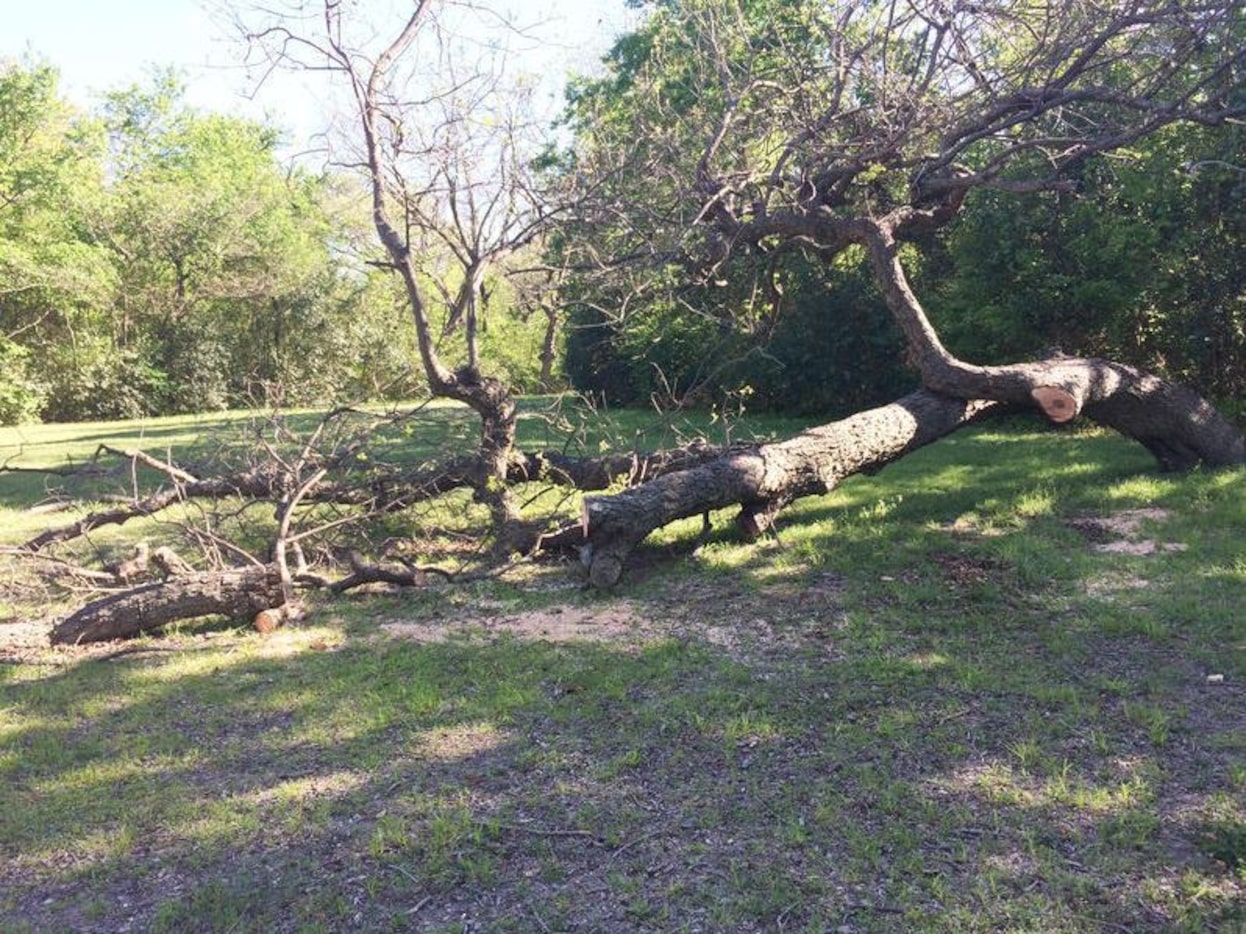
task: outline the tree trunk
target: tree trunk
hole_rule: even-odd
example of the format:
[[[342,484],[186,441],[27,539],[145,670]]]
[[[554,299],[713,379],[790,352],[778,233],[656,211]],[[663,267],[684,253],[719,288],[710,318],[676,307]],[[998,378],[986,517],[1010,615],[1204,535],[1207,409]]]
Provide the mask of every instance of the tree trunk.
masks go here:
[[[284,603],[281,576],[275,565],[214,572],[197,572],[175,577],[163,582],[144,585],[91,602],[55,625],[50,636],[52,645],[69,645],[126,638],[160,628],[174,621],[212,615],[223,615],[236,619],[250,621],[263,611],[281,607]]]
[[[921,374],[923,385],[931,391],[965,399],[984,399],[1039,408],[1052,422],[1065,423],[1082,413],[1141,443],[1153,453],[1164,470],[1188,469],[1199,464],[1218,466],[1246,463],[1246,441],[1241,432],[1194,392],[1137,369],[1103,359],[1057,356],[1049,359],[998,366],[983,366],[966,363],[947,351],[910,286],[901,263],[893,231],[880,222],[862,222],[854,234],[867,246],[876,282],[906,340],[911,361]]]
[[[769,527],[777,510],[799,497],[827,493],[852,474],[875,470],[997,408],[993,403],[958,400],[921,390],[894,403],[806,431],[786,441],[732,451],[702,466],[669,474],[611,496],[585,497],[582,520],[585,542],[581,554],[593,585],[607,588],[618,581],[629,553],[652,531],[675,520],[734,505],[743,506],[737,521],[747,536],[755,537]]]
[[[546,393],[554,391],[554,368],[557,358],[557,344],[559,317],[559,309],[557,305],[552,303],[543,310],[546,316],[546,321],[540,357],[541,367],[539,380],[541,391]]]
[[[780,443],[732,453],[700,467],[670,474],[614,496],[585,498],[582,521],[585,544],[581,552],[594,586],[610,586],[618,580],[629,552],[651,531],[671,521],[735,504],[743,506],[738,521],[746,535],[756,536],[768,527],[779,508],[799,496],[826,493],[851,474],[878,468],[952,431],[998,404],[1036,407],[1055,423],[1065,423],[1083,414],[1142,443],[1167,470],[1246,463],[1246,438],[1199,395],[1149,373],[1107,360],[1063,356],[1003,366],[978,366],[961,361],[945,349],[908,282],[899,258],[894,228],[883,222],[863,220],[846,225],[843,235],[866,246],[879,287],[906,339],[911,360],[920,373],[925,388],[892,405],[864,412]]]
[[[498,534],[498,549],[508,552],[510,528],[519,517],[519,508],[506,481],[517,432],[517,406],[512,396],[499,380],[492,377],[484,377],[464,401],[476,411],[481,421],[481,438],[479,464],[473,483],[475,498],[489,507],[494,526]]]

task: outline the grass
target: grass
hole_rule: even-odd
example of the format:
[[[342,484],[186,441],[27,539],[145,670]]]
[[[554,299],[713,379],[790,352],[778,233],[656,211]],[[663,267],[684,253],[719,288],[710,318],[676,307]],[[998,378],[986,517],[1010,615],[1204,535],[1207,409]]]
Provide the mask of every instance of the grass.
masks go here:
[[[540,567],[513,581],[321,602],[303,623],[270,635],[195,626],[141,643],[145,651],[104,661],[84,651],[22,649],[0,667],[0,928],[11,930],[340,930],[1231,931],[1246,926],[1246,629],[1246,472],[1157,475],[1143,451],[1105,433],[1052,433],[1022,422],[971,429],[784,514],[778,539],[747,547],[730,539],[726,513],[708,542],[694,551],[699,519],[656,534],[617,593],[581,592],[570,569]],[[130,425],[47,429],[37,453],[48,464],[140,430]],[[6,535],[40,493],[25,476],[0,478]],[[205,425],[172,420],[140,429],[193,447]],[[645,429],[630,413],[609,429],[625,438]],[[1103,546],[1156,542],[1147,555]]]

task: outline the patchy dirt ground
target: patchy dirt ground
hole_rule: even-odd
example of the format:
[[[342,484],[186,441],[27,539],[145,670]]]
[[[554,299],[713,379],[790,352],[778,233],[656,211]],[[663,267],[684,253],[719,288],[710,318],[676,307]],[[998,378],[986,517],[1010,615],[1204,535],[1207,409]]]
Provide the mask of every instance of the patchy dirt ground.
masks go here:
[[[1164,551],[1184,551],[1189,546],[1180,542],[1164,542],[1139,536],[1144,523],[1161,523],[1169,517],[1168,511],[1159,508],[1149,507],[1122,511],[1108,516],[1087,515],[1070,518],[1067,524],[1081,533],[1091,542],[1091,548],[1096,552],[1138,555],[1148,555]]]
[[[392,636],[417,642],[437,642],[468,634],[490,638],[509,637],[523,640],[559,643],[581,641],[617,643],[645,642],[659,637],[658,631],[639,614],[633,603],[624,600],[608,605],[588,606],[555,606],[512,614],[490,615],[486,611],[472,614],[461,620],[430,622],[391,621],[380,624],[381,631]]]
[[[821,570],[751,580],[672,574],[615,599],[532,587],[530,609],[484,595],[413,620],[387,603],[376,624],[336,623],[332,605],[272,637],[227,631],[53,652],[36,624],[0,625],[0,651],[10,665],[39,665],[37,678],[116,670],[140,677],[196,647],[220,662],[203,684],[229,679],[239,697],[218,710],[174,689],[150,710],[153,749],[184,741],[209,753],[167,777],[153,776],[152,795],[186,794],[204,813],[146,826],[146,836],[126,843],[123,816],[18,849],[5,845],[0,919],[16,930],[171,930],[670,931],[1121,930],[1158,932],[1238,923],[1246,886],[1238,860],[1243,813],[1246,691],[1231,678],[1218,680],[1190,638],[1102,631],[1078,615],[1051,611],[1043,593],[1019,591],[1012,563],[960,548],[953,536],[921,561],[868,582]],[[136,720],[119,720],[132,698],[92,693],[105,676],[84,678],[83,699],[102,712],[73,730],[71,741],[132,751]],[[1074,518],[1088,548],[1135,539],[1162,514]],[[112,778],[104,757],[99,790],[140,812],[148,798],[131,790],[161,759],[152,751]],[[1137,569],[1111,569],[1081,585],[1089,601],[1164,587]],[[369,730],[375,707],[410,690],[411,703]],[[477,713],[480,695],[506,695],[504,717]],[[419,676],[404,666],[426,652],[443,665]],[[11,792],[29,781],[14,758],[6,759]],[[441,684],[442,695],[420,700],[418,678]],[[984,613],[977,603],[999,590],[1007,597]],[[38,706],[14,684],[9,704]],[[77,769],[38,778],[49,788]]]

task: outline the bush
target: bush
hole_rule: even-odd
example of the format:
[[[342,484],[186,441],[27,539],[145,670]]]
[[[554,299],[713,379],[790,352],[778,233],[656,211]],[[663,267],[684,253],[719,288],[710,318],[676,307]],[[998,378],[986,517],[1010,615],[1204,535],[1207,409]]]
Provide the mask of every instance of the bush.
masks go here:
[[[13,425],[38,421],[39,412],[44,403],[44,388],[34,377],[30,369],[30,351],[0,335],[0,425]]]
[[[804,414],[838,415],[891,399],[908,389],[914,378],[903,369],[901,341],[888,312],[863,267],[824,269],[799,263],[785,276],[785,292],[779,317],[735,328],[727,315],[688,312],[689,296],[679,306],[656,303],[620,322],[609,321],[592,306],[579,306],[572,314],[566,348],[565,371],[574,388],[616,404],[681,401],[708,402],[743,392],[751,398],[750,407]],[[704,308],[719,294],[724,305],[744,304],[743,290],[724,289],[699,296]]]
[[[124,419],[136,418],[157,413],[166,382],[163,374],[154,368],[135,350],[120,350],[101,343],[69,348],[56,348],[47,377],[47,392],[41,413],[44,420],[54,422]]]

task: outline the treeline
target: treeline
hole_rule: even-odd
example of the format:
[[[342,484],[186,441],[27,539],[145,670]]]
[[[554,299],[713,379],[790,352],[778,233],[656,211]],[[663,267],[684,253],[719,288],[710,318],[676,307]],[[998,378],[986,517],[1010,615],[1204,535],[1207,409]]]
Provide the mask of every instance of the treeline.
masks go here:
[[[375,255],[366,199],[352,175],[291,169],[280,159],[278,134],[270,127],[230,116],[198,112],[184,103],[179,83],[171,73],[108,95],[89,113],[74,108],[59,95],[53,66],[10,62],[0,66],[0,423],[97,419],[209,410],[264,402],[276,394],[288,405],[339,399],[410,398],[426,391],[414,367],[414,341],[392,275],[369,262]],[[543,322],[507,313],[501,287],[483,341],[491,365],[522,391],[538,389]]]
[[[424,392],[411,330],[393,274],[379,264],[365,199],[352,176],[287,168],[271,127],[186,107],[173,77],[111,93],[89,114],[76,110],[58,95],[54,67],[9,63],[0,74],[0,423],[139,416],[249,405],[278,393],[287,404],[417,396]],[[1087,159],[1067,190],[1025,196],[977,192],[956,224],[913,246],[908,262],[952,351],[969,361],[998,362],[1050,351],[1106,357],[1165,373],[1232,407],[1246,390],[1246,128],[1234,124],[1217,130],[1173,125],[1125,151]],[[484,368],[523,393],[562,381],[614,403],[669,405],[737,400],[751,407],[834,415],[890,399],[914,383],[891,319],[858,255],[850,249],[831,266],[790,249],[779,256],[756,255],[698,279],[627,269],[568,275],[562,292],[534,314],[502,278],[486,283],[482,337]],[[572,86],[567,118],[580,160],[614,130],[626,137],[642,99],[628,90],[642,69],[679,68],[676,54],[656,63],[649,52],[664,21],[657,17],[615,46],[605,77]],[[575,218],[532,259],[557,264],[560,242],[591,238],[603,256],[611,249],[609,226],[577,229]],[[620,180],[620,218],[644,218],[645,200],[666,197],[647,177]],[[551,370],[547,329],[562,320],[550,302],[565,310],[565,352]],[[451,358],[455,334],[443,336]]]

